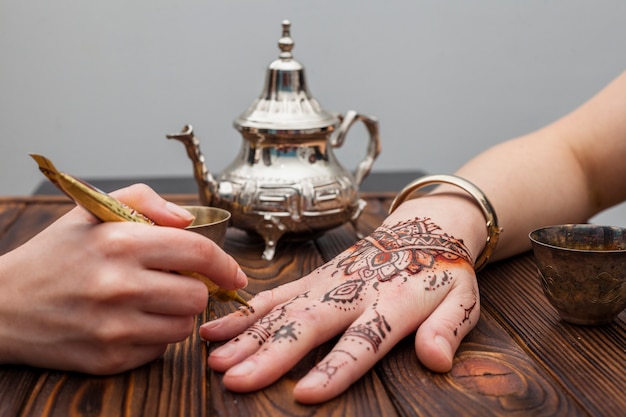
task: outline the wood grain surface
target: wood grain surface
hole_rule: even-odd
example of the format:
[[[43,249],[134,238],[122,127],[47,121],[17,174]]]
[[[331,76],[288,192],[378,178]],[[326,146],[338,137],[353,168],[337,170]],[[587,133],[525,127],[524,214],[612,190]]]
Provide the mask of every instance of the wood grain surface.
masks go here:
[[[206,368],[206,353],[218,344],[209,346],[195,333],[183,342],[171,345],[162,358],[134,370],[117,375],[103,377],[18,366],[0,366],[0,416],[449,416],[621,416],[626,407],[626,311],[609,325],[596,327],[575,326],[562,322],[543,296],[532,255],[524,255],[489,266],[479,274],[482,305],[481,317],[476,327],[463,341],[450,373],[440,374],[425,369],[416,359],[413,337],[407,337],[369,372],[342,395],[323,404],[311,406],[296,403],[290,393],[296,382],[331,349],[334,339],[314,350],[280,380],[265,389],[250,394],[236,394],[223,389],[221,375]],[[243,294],[247,298],[260,291],[302,277],[358,240],[356,230],[348,223],[311,240],[280,242],[275,259],[269,263],[260,258],[264,243],[258,238],[232,228],[228,231],[225,250],[236,258],[250,278],[250,284]],[[0,254],[19,246],[74,206],[62,195],[18,198],[0,198]],[[361,233],[369,234],[384,218],[391,196],[385,193],[365,194],[368,204],[357,226]],[[232,310],[235,306],[211,302],[205,313],[197,317],[197,325]],[[193,204],[197,199],[191,195],[167,195],[168,199],[184,204]]]

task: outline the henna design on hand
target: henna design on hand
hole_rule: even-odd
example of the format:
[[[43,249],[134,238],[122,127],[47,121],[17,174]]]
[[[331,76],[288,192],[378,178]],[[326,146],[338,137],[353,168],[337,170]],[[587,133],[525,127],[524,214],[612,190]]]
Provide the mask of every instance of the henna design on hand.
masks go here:
[[[433,291],[442,286],[452,284],[452,277],[449,271],[444,271],[439,275],[435,273],[432,275],[427,276],[424,280],[425,285],[426,283],[425,290],[428,291]]]
[[[346,304],[350,304],[358,300],[362,300],[361,296],[361,292],[365,287],[366,282],[363,280],[350,280],[342,283],[326,294],[323,297],[322,301],[326,302],[333,301],[336,303]],[[346,307],[339,307],[345,310],[349,309]]]
[[[386,336],[391,331],[391,327],[386,320],[384,316],[381,315],[375,310],[376,317],[373,319],[365,323],[351,327],[344,332],[344,340],[350,339],[354,341],[356,337],[362,339],[370,345],[373,352],[376,353]],[[366,350],[370,350],[369,346]]]
[[[472,303],[469,307],[465,307],[462,305],[459,306],[464,309],[464,316],[458,327],[455,328],[453,332],[455,336],[457,336],[459,327],[463,325],[466,321],[471,323],[471,314],[474,309],[477,305],[478,301],[478,296],[475,289],[474,291],[473,289],[474,300],[473,305]]]
[[[381,344],[391,330],[391,327],[383,315],[374,310],[375,317],[363,324],[356,325],[349,328],[344,334],[343,341],[355,341],[356,338],[364,340],[369,345],[364,349],[377,353]],[[322,385],[325,387],[339,370],[350,363],[350,361],[339,356],[346,356],[354,362],[357,362],[357,357],[349,351],[342,349],[334,349],[326,359],[316,365],[313,369],[326,375],[326,382]],[[358,342],[359,346],[364,343]]]
[[[452,275],[449,270],[440,270],[442,266],[440,261],[447,261],[443,264],[460,261],[472,264],[471,257],[463,242],[445,233],[428,218],[416,218],[412,220],[400,222],[393,226],[380,226],[368,237],[358,242],[336,258],[334,263],[325,264],[320,270],[334,266],[343,271],[344,276],[353,278],[340,284],[322,297],[323,302],[333,302],[336,307],[346,311],[356,308],[364,293],[370,287],[366,283],[373,281],[372,288],[378,292],[378,283],[386,282],[401,275],[405,281],[410,276],[423,271],[429,271],[424,280],[426,291],[431,291],[452,283]]]
[[[258,345],[261,346],[271,335],[267,327],[263,327],[262,323],[257,323],[247,328],[246,335],[251,337],[257,340]]]
[[[269,313],[261,318],[246,330],[246,335],[256,339],[259,346],[263,345],[270,337],[272,333],[271,332],[275,324],[285,317],[287,311],[287,307],[297,300],[303,298],[308,298],[308,291],[298,295],[288,302],[273,310]],[[288,332],[278,334],[284,328],[280,327],[274,334],[273,341],[286,337]],[[295,336],[291,339],[297,339]]]
[[[371,287],[378,292],[378,284],[386,282],[400,276],[406,281],[409,276],[422,272],[427,273],[423,279],[425,291],[433,291],[452,283],[453,275],[446,265],[460,261],[474,265],[469,251],[462,241],[442,232],[439,226],[435,225],[430,218],[417,218],[390,226],[384,225],[378,228],[368,237],[360,241],[338,256],[335,263],[324,265],[324,269],[334,265],[351,279],[343,282],[325,295],[321,301],[328,303],[333,302],[343,310],[355,309],[362,296],[369,286],[364,284],[374,281]],[[386,334],[381,324],[375,330],[369,321],[366,325],[360,325],[349,328],[343,335],[347,338],[362,338],[369,344],[373,352],[377,352]],[[477,304],[476,300],[473,305],[465,309],[465,316],[459,326],[470,320],[470,314]],[[384,317],[379,316],[379,322],[390,328]],[[372,307],[376,308],[379,298],[377,297]],[[459,333],[456,327],[454,334]]]
[[[372,351],[376,353],[386,336],[391,331],[391,327],[387,322],[384,316],[374,310],[375,317],[364,324],[354,326],[350,328],[345,332],[343,341],[353,341],[356,337],[364,340],[372,347],[366,347],[366,351]],[[343,349],[334,349],[324,360],[316,365],[312,370],[324,374],[327,380],[321,386],[326,387],[335,374],[342,368],[359,359],[350,351]]]
[[[432,269],[437,259],[452,261],[463,260],[473,265],[470,253],[462,241],[442,232],[440,228],[432,222],[430,218],[417,218],[408,221],[400,222],[393,226],[380,226],[369,236],[358,242],[338,257],[337,267],[342,268],[346,277],[355,275],[366,281],[376,278],[380,282],[388,281],[399,275],[404,271],[410,274],[415,274],[425,269]]]
[[[322,373],[326,375],[326,382],[321,385],[325,388],[328,384],[328,383],[337,372],[343,367],[350,363],[348,360],[339,358],[339,354],[347,356],[354,362],[358,359],[351,353],[345,350],[338,349],[333,351],[331,355],[329,356],[323,361],[317,364],[312,370]]]
[[[344,311],[355,310],[369,290],[376,293],[369,307],[375,316],[365,323],[354,325],[346,330],[342,340],[376,354],[392,328],[384,316],[377,311],[382,287],[388,282],[398,278],[400,285],[419,272],[426,291],[435,291],[452,283],[453,275],[450,268],[457,263],[473,265],[470,253],[463,241],[446,234],[428,218],[415,218],[392,226],[382,225],[368,237],[363,239],[317,270],[317,274],[328,268],[336,268],[329,277],[339,278],[339,283],[318,300],[323,303]],[[288,307],[299,298],[308,298],[310,292],[305,292],[273,310],[247,329],[246,335],[257,339],[259,346],[267,343],[298,342],[301,322],[295,320],[288,322]],[[356,360],[358,356],[346,350],[337,349],[313,369],[326,375],[326,386],[339,369]],[[459,326],[470,320],[470,314],[478,303],[476,293],[473,305],[465,309],[465,315]],[[313,304],[304,308],[313,310],[317,305]]]
[[[278,341],[280,343],[282,339],[287,339],[290,343],[295,340],[297,340],[296,332],[298,334],[302,333],[294,328],[301,326],[301,324],[293,321],[288,324],[282,326],[274,333],[272,341],[274,342]]]

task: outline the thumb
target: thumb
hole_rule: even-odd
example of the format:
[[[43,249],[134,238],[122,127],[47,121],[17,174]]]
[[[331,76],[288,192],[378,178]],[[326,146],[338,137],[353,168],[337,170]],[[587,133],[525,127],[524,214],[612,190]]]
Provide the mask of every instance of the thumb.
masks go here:
[[[480,314],[480,305],[478,289],[475,278],[462,280],[462,284],[452,289],[444,300],[420,326],[417,332],[415,340],[415,347],[418,358],[423,365],[435,372],[448,372],[452,367],[454,355],[462,340],[477,324]]]

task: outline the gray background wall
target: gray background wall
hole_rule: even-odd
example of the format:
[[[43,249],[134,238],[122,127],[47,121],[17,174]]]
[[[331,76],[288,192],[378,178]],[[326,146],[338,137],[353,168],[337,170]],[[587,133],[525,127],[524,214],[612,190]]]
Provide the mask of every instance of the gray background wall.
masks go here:
[[[267,64],[276,58],[281,19],[291,19],[295,57],[305,65],[311,92],[327,110],[343,112],[352,108],[380,118],[383,152],[373,168],[377,171],[422,169],[431,172],[452,172],[463,162],[488,146],[540,127],[575,108],[626,68],[626,3],[622,0],[443,1],[439,0],[388,1],[186,0],[168,1],[0,0],[0,195],[30,194],[42,178],[28,152],[47,154],[62,169],[82,177],[191,176],[191,167],[181,145],[165,139],[164,134],[177,131],[186,123],[193,124],[202,142],[209,167],[217,173],[233,159],[242,142],[231,121],[260,94]],[[338,157],[348,168],[356,165],[365,147],[364,129],[355,128]]]

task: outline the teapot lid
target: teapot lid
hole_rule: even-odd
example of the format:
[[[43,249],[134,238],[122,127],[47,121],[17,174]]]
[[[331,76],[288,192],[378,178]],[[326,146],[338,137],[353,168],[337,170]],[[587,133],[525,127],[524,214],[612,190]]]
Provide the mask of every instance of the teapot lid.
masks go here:
[[[281,133],[278,131],[289,131],[289,135],[301,133],[306,134],[321,132],[328,129],[332,130],[337,122],[338,118],[322,109],[320,105],[311,95],[308,90],[305,79],[304,68],[301,63],[293,59],[292,50],[294,46],[294,42],[290,34],[291,23],[285,19],[282,23],[283,32],[278,44],[280,50],[279,59],[274,61],[268,66],[264,88],[260,96],[253,102],[251,106],[234,121],[234,127],[239,131]]]

